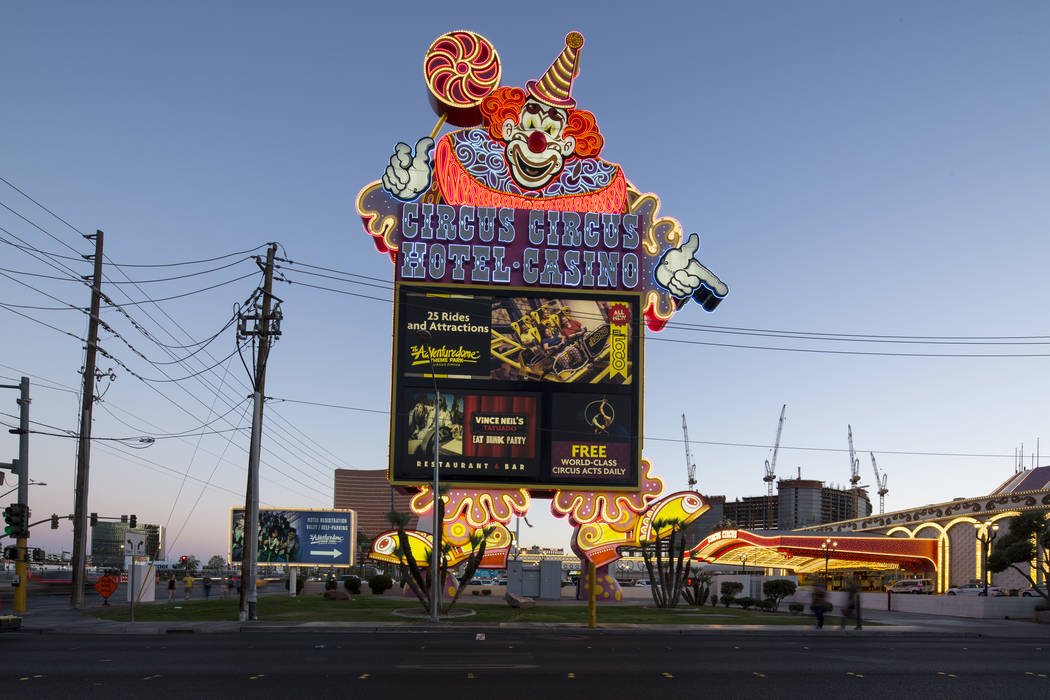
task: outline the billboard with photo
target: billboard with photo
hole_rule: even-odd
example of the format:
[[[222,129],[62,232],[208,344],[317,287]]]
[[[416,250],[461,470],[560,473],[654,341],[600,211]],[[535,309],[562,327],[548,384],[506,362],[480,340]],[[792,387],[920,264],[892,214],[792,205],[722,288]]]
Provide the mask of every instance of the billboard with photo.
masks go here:
[[[634,488],[638,487],[641,351],[638,342],[639,294],[449,287],[398,283],[390,478],[396,484],[424,483],[431,480],[436,438],[442,479],[461,485],[526,486],[536,488]],[[437,393],[437,436],[434,429],[435,389]]]
[[[258,563],[298,566],[353,566],[355,559],[357,524],[355,511],[348,510],[277,509],[259,509]],[[229,560],[231,564],[239,563],[244,559],[245,541],[245,517],[243,508],[231,508],[229,538]]]
[[[636,300],[620,295],[545,294],[473,293],[402,286],[399,301],[399,365],[405,377],[430,376],[431,371],[452,380],[533,381],[561,383],[629,385],[634,381],[633,367],[638,318]]]

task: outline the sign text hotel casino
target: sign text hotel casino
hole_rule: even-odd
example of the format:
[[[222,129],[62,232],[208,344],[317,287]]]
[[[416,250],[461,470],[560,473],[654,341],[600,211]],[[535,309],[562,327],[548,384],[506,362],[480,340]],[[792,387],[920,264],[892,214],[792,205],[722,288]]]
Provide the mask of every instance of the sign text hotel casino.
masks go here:
[[[399,259],[396,274],[400,281],[418,281],[639,291],[642,287],[640,254],[641,234],[647,224],[646,218],[638,213],[622,214],[534,210],[411,202],[401,205]]]

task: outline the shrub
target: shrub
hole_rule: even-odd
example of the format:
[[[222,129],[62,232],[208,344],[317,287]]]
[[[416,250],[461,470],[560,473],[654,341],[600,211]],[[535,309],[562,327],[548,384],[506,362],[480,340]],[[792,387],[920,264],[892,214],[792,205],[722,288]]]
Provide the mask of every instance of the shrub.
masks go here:
[[[361,590],[361,579],[357,576],[347,576],[343,578],[343,585],[346,591],[351,594],[360,594]]]
[[[773,612],[778,608],[776,601],[771,598],[767,598],[762,600],[757,601],[757,605],[764,611],[769,612]]]
[[[722,581],[720,587],[720,593],[722,594],[723,598],[727,596],[732,597],[743,591],[743,585],[741,582],[733,581]]]
[[[763,592],[769,599],[773,601],[773,611],[777,610],[783,599],[795,593],[797,587],[794,581],[786,579],[776,579],[767,581],[763,585]]]
[[[717,606],[717,605],[719,601],[719,596],[716,594],[712,594],[710,598],[711,604],[713,606]]]
[[[756,603],[756,600],[752,597],[746,596],[736,600],[737,603],[740,604],[743,609],[746,610]]]
[[[296,581],[296,594],[301,593],[306,581],[305,577],[301,576],[297,576]],[[285,579],[284,584],[285,589],[289,591],[289,579]],[[223,587],[226,583],[220,583]]]
[[[734,596],[728,595],[722,595],[722,601],[723,605],[727,608],[731,605],[737,602],[737,600]]]
[[[336,590],[337,585],[335,580],[330,579],[325,582],[325,591],[329,591]]]
[[[790,603],[788,607],[789,611],[793,614],[798,614],[802,613],[804,609],[804,605],[801,603]]]
[[[486,588],[481,590],[481,594],[484,596],[490,596],[492,592],[490,588]]]
[[[392,587],[392,582],[391,577],[385,574],[377,574],[368,579],[368,584],[373,594],[381,594]]]

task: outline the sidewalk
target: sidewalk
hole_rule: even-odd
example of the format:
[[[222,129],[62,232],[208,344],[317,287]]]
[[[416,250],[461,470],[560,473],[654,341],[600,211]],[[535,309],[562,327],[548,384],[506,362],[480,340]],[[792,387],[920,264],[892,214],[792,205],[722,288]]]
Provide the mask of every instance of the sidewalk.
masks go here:
[[[644,633],[661,632],[668,635],[721,634],[732,632],[771,636],[788,634],[815,635],[887,635],[1022,638],[1050,639],[1050,626],[1019,620],[977,620],[874,610],[865,613],[865,621],[878,623],[854,631],[851,619],[843,632],[834,623],[819,630],[812,626],[686,624],[664,625],[630,624],[601,624],[601,607],[598,611],[599,625],[594,631],[579,623],[471,623],[467,621],[434,625],[421,621],[387,622],[280,622],[262,621],[243,623],[236,621],[178,622],[121,622],[97,619],[90,614],[95,606],[82,613],[68,608],[52,608],[24,613],[22,633],[69,634],[149,634],[270,632],[280,630],[291,632],[325,632],[364,633],[381,631],[426,632],[461,630],[570,630],[574,633]]]

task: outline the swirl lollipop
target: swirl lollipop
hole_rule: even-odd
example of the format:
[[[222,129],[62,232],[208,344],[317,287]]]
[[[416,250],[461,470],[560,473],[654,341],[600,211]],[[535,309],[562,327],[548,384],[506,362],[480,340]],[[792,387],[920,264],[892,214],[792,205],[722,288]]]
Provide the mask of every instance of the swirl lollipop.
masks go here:
[[[464,30],[458,30],[444,34],[436,39],[425,54],[423,70],[429,93],[429,102],[439,117],[439,121],[430,137],[434,138],[446,119],[452,125],[463,127],[475,126],[481,123],[480,105],[483,99],[498,87],[501,75],[501,68],[498,53],[489,41],[476,33]]]

